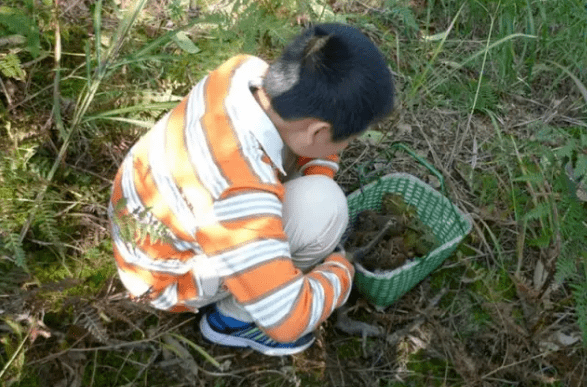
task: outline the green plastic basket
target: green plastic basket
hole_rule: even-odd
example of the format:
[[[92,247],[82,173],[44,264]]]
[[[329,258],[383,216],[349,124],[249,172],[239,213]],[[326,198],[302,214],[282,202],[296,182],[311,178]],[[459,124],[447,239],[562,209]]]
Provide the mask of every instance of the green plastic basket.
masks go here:
[[[468,217],[464,214],[443,195],[416,177],[405,173],[394,173],[382,177],[376,181],[352,193],[347,197],[349,212],[349,226],[344,235],[348,237],[358,214],[362,211],[369,209],[377,211],[381,210],[381,200],[383,195],[388,192],[401,194],[404,198],[405,202],[416,207],[418,215],[422,221],[432,229],[441,245],[423,257],[416,258],[393,270],[374,273],[367,270],[359,263],[355,263],[356,272],[354,282],[359,292],[371,302],[378,306],[388,306],[411,289],[428,275],[455,251],[457,246],[470,231],[472,226]]]

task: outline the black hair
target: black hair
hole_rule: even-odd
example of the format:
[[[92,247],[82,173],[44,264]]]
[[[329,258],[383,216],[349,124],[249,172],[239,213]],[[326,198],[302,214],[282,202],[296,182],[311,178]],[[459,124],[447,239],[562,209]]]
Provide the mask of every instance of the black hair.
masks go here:
[[[365,130],[369,125],[389,114],[393,108],[394,90],[392,75],[379,49],[363,34],[356,28],[341,24],[319,24],[308,29],[292,41],[286,48],[279,59],[271,65],[262,85],[270,98],[273,109],[285,120],[316,118],[332,124],[332,141],[342,141]]]

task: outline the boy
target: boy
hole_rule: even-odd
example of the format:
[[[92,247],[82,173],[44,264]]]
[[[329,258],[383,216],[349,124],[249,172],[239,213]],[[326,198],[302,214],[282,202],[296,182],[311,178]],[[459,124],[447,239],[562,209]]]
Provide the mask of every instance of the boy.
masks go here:
[[[316,327],[347,300],[355,270],[340,248],[334,251],[348,223],[346,197],[332,178],[338,169],[336,154],[371,124],[389,113],[393,104],[393,84],[391,74],[379,50],[356,28],[339,24],[322,24],[308,29],[294,40],[271,67],[257,57],[241,55],[229,60],[198,83],[186,98],[138,141],[124,161],[115,179],[109,211],[112,227],[114,253],[121,280],[133,297],[149,300],[154,307],[174,312],[193,311],[210,304],[213,308],[201,318],[200,329],[205,339],[223,345],[252,348],[268,355],[284,355],[300,352],[312,344]]]

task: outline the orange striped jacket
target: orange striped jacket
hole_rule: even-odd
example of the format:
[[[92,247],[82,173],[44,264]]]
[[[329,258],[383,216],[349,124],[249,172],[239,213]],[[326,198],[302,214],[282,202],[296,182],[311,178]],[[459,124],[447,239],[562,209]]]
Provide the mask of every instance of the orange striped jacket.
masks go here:
[[[279,179],[279,173],[284,174],[282,155],[284,144],[278,132],[252,95],[250,88],[260,86],[268,64],[257,57],[240,55],[229,60],[198,83],[186,97],[135,144],[125,159],[115,178],[109,210],[112,228],[114,255],[121,279],[133,297],[144,296],[157,308],[176,312],[193,311],[230,293],[250,313],[257,325],[276,341],[291,341],[313,330],[347,299],[355,269],[341,254],[333,253],[320,265],[305,275],[293,265],[281,218],[284,188]],[[336,155],[325,159],[298,158],[298,166],[303,174],[321,173],[332,177],[338,168]]]

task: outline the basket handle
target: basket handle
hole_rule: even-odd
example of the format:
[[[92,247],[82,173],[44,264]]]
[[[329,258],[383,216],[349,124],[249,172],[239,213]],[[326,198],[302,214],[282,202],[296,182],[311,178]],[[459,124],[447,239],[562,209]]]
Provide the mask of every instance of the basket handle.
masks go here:
[[[445,184],[444,177],[437,169],[424,158],[415,153],[415,151],[402,142],[393,142],[388,149],[392,149],[396,148],[404,151],[413,158],[426,168],[439,179],[440,184],[441,188],[441,193],[445,196],[447,196]],[[359,181],[361,193],[364,194],[363,190],[364,184],[368,184],[363,180],[364,176],[368,176],[374,172],[378,172],[377,170],[367,174],[363,174],[363,171],[366,165],[362,165],[359,169]],[[460,222],[457,222],[462,232],[466,231],[463,226]],[[387,166],[391,161],[391,160],[385,165]],[[377,177],[378,181],[382,177]],[[451,207],[455,212],[454,207]]]
[[[446,190],[445,186],[444,177],[437,169],[424,158],[419,155],[412,149],[405,144],[401,142],[394,142],[390,145],[389,149],[400,149],[404,151],[422,165],[428,169],[431,173],[437,177],[439,181],[442,194],[446,195]],[[359,179],[360,189],[363,193],[363,187],[372,181],[363,180],[374,173],[379,171],[375,171],[368,173],[363,173],[365,167],[370,163],[366,163],[359,167]],[[392,161],[389,160],[386,166]],[[381,179],[378,176],[377,179]]]

